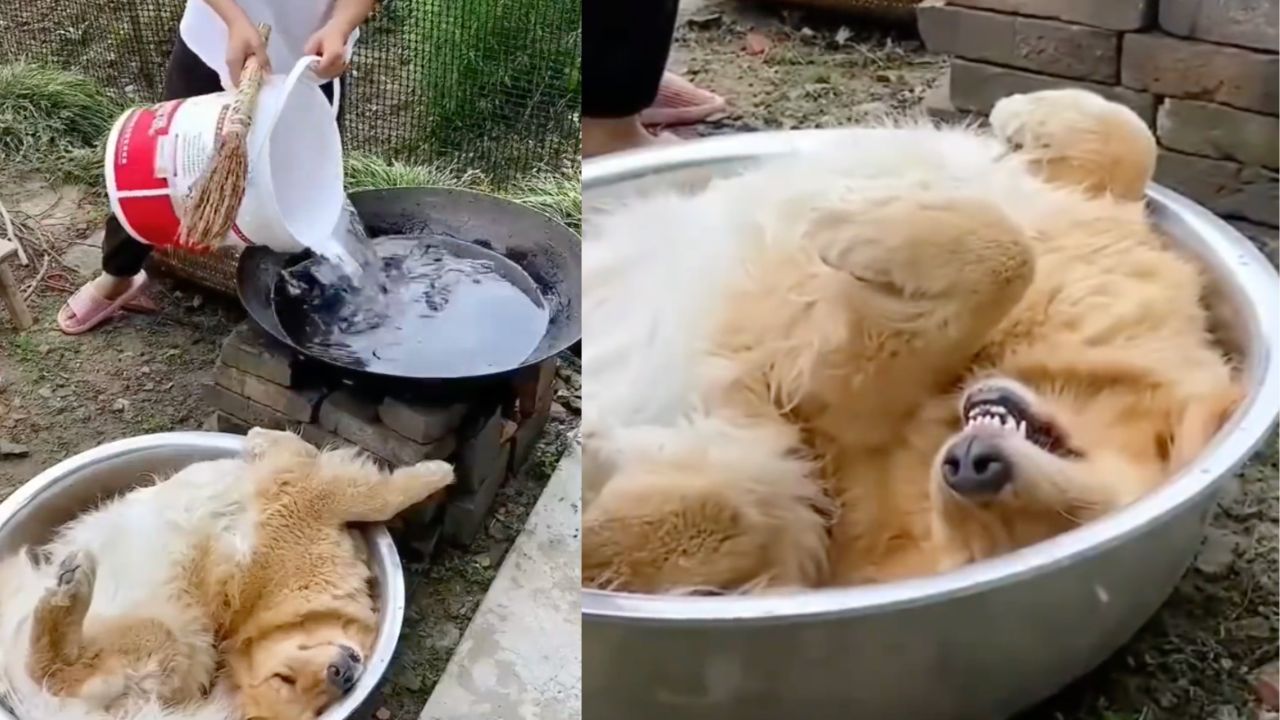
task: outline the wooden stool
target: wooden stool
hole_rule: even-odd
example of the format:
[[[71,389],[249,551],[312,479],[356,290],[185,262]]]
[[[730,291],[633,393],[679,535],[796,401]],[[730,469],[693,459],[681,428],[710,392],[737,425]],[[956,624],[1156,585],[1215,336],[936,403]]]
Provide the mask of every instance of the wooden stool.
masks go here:
[[[7,240],[0,240],[0,298],[2,298],[17,329],[23,331],[31,327],[35,323],[21,296],[19,286],[8,265],[9,259],[17,254],[17,248],[15,244]]]

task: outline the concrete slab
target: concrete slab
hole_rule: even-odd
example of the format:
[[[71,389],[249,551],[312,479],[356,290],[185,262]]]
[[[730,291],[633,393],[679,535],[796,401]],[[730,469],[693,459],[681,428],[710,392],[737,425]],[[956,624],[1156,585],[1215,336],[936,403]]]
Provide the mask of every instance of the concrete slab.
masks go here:
[[[581,504],[581,449],[576,441],[561,461],[504,562],[418,720],[581,720],[580,522]]]
[[[64,264],[77,272],[81,278],[92,278],[101,272],[102,260],[102,246],[104,239],[104,230],[100,229],[83,241],[71,244],[64,250],[62,259]]]

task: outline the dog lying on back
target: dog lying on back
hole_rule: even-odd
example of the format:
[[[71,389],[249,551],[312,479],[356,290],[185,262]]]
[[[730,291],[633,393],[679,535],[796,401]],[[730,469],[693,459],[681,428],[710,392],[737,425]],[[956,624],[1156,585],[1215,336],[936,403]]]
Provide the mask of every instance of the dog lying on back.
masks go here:
[[[1133,502],[1168,478],[1205,448],[1241,395],[1231,364],[1212,340],[1198,266],[1169,248],[1145,217],[1143,197],[1155,165],[1155,140],[1133,112],[1086,91],[1059,90],[1005,98],[990,115],[992,134],[969,128],[897,127],[833,136],[827,146],[797,158],[769,161],[692,194],[655,194],[587,219],[584,252],[584,488],[583,577],[587,586],[644,592],[743,591],[782,586],[846,585],[931,574],[1038,542]]]
[[[290,433],[253,429],[243,458],[196,463],[156,484],[131,491],[62,527],[51,543],[35,552],[21,552],[0,563],[0,693],[21,720],[312,720],[356,685],[375,639],[377,618],[371,591],[366,547],[347,523],[385,521],[454,481],[450,465],[433,460],[387,474],[352,450],[320,451]]]

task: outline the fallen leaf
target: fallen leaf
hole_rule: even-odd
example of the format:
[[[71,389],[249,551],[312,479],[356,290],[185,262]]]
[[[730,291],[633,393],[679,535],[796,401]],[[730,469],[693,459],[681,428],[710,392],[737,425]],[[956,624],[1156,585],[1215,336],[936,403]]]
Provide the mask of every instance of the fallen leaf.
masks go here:
[[[771,48],[772,42],[766,35],[753,31],[747,33],[745,39],[745,47],[746,53],[753,56],[766,54]]]

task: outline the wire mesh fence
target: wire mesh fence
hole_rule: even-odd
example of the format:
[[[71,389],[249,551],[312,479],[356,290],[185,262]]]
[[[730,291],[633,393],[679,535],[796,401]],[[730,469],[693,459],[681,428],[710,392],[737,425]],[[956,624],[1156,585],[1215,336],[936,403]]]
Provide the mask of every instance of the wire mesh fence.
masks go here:
[[[407,163],[448,163],[468,171],[479,171],[494,183],[512,182],[535,170],[572,170],[579,151],[580,60],[580,0],[384,0],[363,30],[347,77],[344,134],[347,151],[364,152]],[[13,0],[0,3],[0,62],[28,60],[79,71],[131,102],[151,102],[160,96],[168,57],[185,3],[178,0]]]

